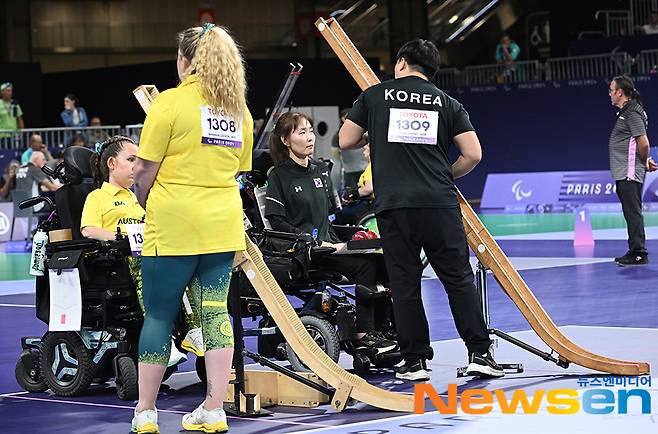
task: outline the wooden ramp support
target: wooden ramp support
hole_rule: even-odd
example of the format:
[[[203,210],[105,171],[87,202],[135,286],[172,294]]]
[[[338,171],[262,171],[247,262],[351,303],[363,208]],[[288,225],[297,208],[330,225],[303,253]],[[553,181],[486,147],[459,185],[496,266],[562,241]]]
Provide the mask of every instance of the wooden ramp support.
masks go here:
[[[243,252],[237,252],[234,264],[242,269],[263,302],[288,343],[306,366],[320,378],[332,386],[336,391],[331,401],[332,406],[338,411],[342,411],[348,403],[349,399],[354,399],[379,408],[396,411],[413,412],[413,395],[387,391],[372,385],[363,379],[346,371],[336,364],[312,339],[285,295],[267,267],[257,246],[246,236],[247,250]]]
[[[558,354],[561,360],[571,362],[598,371],[620,375],[637,375],[648,374],[650,370],[649,364],[644,362],[631,362],[608,358],[588,352],[572,342],[560,331],[545,311],[529,288],[459,191],[458,196],[465,230],[470,247],[475,253],[480,262],[490,269],[503,290],[510,297],[539,337],[553,350]],[[362,90],[379,83],[378,79],[335,19],[320,19],[316,21],[316,26]]]
[[[412,394],[392,392],[373,386],[363,379],[346,371],[335,363],[317,344],[310,336],[282,290],[267,267],[257,246],[245,235],[247,250],[235,254],[234,266],[242,269],[263,302],[288,343],[304,364],[321,379],[333,387],[335,391],[330,403],[337,411],[342,411],[352,399],[383,409],[404,412],[414,412],[414,398]],[[152,102],[159,93],[154,86],[141,86],[134,90],[135,96],[146,113]]]

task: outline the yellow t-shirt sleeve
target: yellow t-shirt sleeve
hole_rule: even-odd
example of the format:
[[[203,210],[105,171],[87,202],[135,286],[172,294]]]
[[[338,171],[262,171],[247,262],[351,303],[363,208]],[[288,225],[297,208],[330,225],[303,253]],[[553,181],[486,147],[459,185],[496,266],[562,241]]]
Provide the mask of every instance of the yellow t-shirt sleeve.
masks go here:
[[[89,226],[99,228],[103,228],[102,219],[102,205],[98,195],[93,193],[99,190],[90,193],[86,198],[82,213],[80,228],[81,230],[84,228]]]
[[[164,92],[155,99],[147,114],[141,134],[139,144],[138,157],[142,159],[159,163],[164,159],[169,143],[172,130],[172,122],[173,118],[172,113],[172,102],[167,92]]]
[[[246,110],[244,118],[243,133],[243,142],[242,153],[240,157],[239,164],[239,171],[250,171],[252,168],[253,137],[254,124],[252,116],[250,112]]]
[[[360,177],[359,182],[359,187],[363,187],[367,181],[373,182],[372,181],[372,173],[371,164],[369,163],[364,171]]]

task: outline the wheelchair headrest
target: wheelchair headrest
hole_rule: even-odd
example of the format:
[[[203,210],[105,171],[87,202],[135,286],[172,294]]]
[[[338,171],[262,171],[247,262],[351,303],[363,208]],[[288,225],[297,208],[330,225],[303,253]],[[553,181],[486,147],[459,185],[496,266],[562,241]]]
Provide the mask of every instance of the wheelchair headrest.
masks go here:
[[[80,184],[84,178],[92,178],[92,169],[91,158],[93,154],[93,151],[87,148],[78,146],[73,146],[66,149],[63,154],[65,167],[65,172],[71,184]]]
[[[254,150],[252,158],[252,170],[251,174],[252,180],[256,185],[265,185],[269,171],[274,165],[269,149],[258,149]]]

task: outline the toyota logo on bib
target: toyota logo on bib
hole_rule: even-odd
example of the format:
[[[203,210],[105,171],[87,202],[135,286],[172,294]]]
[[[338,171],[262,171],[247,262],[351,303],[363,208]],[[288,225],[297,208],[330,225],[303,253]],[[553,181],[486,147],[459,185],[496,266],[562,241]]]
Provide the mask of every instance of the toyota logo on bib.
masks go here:
[[[8,218],[4,213],[0,212],[0,235],[5,235],[8,231],[9,233],[10,225]]]
[[[524,191],[521,189],[521,185],[523,181],[524,180],[520,180],[516,182],[515,182],[512,187],[512,192],[514,193],[516,201],[520,201],[531,196],[532,192],[532,190]]]

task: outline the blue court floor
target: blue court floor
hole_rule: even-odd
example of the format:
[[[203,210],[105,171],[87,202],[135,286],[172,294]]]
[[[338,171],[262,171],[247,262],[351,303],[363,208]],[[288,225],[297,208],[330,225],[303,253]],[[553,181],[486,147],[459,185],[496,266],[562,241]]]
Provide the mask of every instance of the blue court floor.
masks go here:
[[[500,240],[501,245],[553,320],[574,342],[595,353],[630,360],[647,361],[658,370],[658,254],[647,267],[619,268],[611,259],[626,252],[625,240],[599,240],[593,248],[575,249],[570,240],[525,238]],[[327,405],[312,409],[274,407],[272,417],[256,419],[229,418],[230,433],[355,433],[364,434],[409,433],[626,433],[641,434],[658,433],[658,376],[653,375],[650,385],[638,386],[650,396],[650,414],[643,414],[639,397],[628,400],[628,414],[619,414],[619,405],[610,414],[598,415],[579,412],[569,415],[549,414],[544,401],[535,414],[503,414],[495,404],[493,412],[483,415],[469,415],[460,411],[455,415],[439,415],[427,400],[425,415],[393,413],[358,404],[339,414]],[[49,393],[31,394],[21,391],[14,378],[14,366],[19,353],[21,336],[42,334],[46,327],[34,317],[34,295],[31,291],[32,281],[0,281],[0,373],[0,433],[129,433],[134,403],[119,401],[111,384],[93,389],[85,396],[70,398],[57,397]],[[581,380],[607,377],[573,364],[566,370],[501,341],[495,353],[498,362],[524,363],[525,372],[487,381],[470,378],[456,378],[456,369],[466,363],[466,349],[458,338],[442,286],[429,269],[422,286],[436,356],[429,364],[432,384],[440,396],[447,397],[448,384],[456,384],[460,393],[468,389],[504,390],[507,397],[522,389],[529,395],[539,390],[575,389],[580,399],[587,390]],[[159,402],[160,427],[162,433],[180,433],[180,417],[195,408],[202,399],[204,391],[194,371],[193,361],[189,361],[162,387]],[[549,350],[534,334],[514,304],[504,295],[490,274],[489,281],[491,326],[510,333],[544,350]],[[390,373],[369,377],[371,382],[391,390],[413,392],[413,385],[398,380]],[[658,240],[648,240],[649,253],[658,251]],[[342,354],[341,363],[350,368],[352,358]],[[247,346],[253,348],[255,343],[248,337]],[[616,394],[622,386],[609,388]]]

